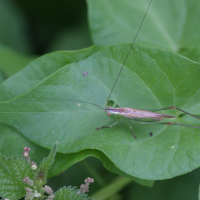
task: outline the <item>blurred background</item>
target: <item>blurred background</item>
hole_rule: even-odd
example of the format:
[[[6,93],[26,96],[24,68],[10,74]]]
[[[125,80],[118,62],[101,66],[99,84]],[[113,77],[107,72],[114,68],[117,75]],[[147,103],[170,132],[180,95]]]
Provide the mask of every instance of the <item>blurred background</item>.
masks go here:
[[[22,0],[0,0],[0,70],[5,71],[0,74],[0,82],[12,75],[27,65],[32,60],[39,56],[49,52],[60,50],[76,50],[91,46],[92,42],[90,35],[87,19],[87,6],[85,0],[59,0],[55,1],[51,0],[36,0],[32,1]],[[198,169],[190,173],[170,180],[156,181],[152,188],[141,186],[133,182],[123,187],[120,192],[107,199],[116,199],[153,200],[173,200],[177,199],[188,200],[198,200],[198,191],[200,176],[200,170]],[[63,173],[49,180],[48,184],[55,190],[65,185],[71,185],[78,186],[83,183],[85,178],[90,177],[94,178],[95,182],[91,186],[90,194],[113,182],[118,176],[109,172],[105,169],[100,161],[95,158],[87,158],[87,159],[74,165]],[[12,64],[16,64],[16,68],[10,68]],[[12,54],[12,60],[7,59]]]
[[[17,51],[28,54],[33,54],[40,55],[49,52],[59,50],[74,50],[87,47],[92,44],[90,37],[89,30],[87,23],[87,6],[85,1],[75,0],[59,0],[55,1],[51,0],[45,0],[41,1],[37,0],[32,1],[22,0],[0,0],[0,25],[1,29],[0,36],[0,41],[2,44],[7,45]]]

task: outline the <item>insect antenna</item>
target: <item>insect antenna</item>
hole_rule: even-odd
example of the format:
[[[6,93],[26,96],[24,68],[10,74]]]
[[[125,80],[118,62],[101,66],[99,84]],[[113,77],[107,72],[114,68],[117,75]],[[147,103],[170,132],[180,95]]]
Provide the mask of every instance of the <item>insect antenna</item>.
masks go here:
[[[179,108],[174,106],[169,107],[160,109],[147,109],[150,111],[158,111],[172,109],[176,109],[182,112],[195,118],[200,119],[200,117],[198,117],[194,115]]]
[[[72,101],[85,103],[93,105],[100,108],[104,111],[105,111],[102,107],[96,104],[89,102],[80,100],[68,99],[66,100],[71,101]]]
[[[184,113],[189,115],[198,119],[200,119],[200,117],[198,117],[185,111],[174,106],[172,106],[171,109],[176,109]]]
[[[120,70],[118,75],[112,88],[106,103],[105,108],[106,110],[107,104],[108,102],[115,86],[117,82],[123,68],[126,62],[131,51],[137,37],[143,23],[147,13],[151,4],[152,0],[151,0],[148,6],[144,16],[141,23],[140,24],[139,28],[132,43],[127,55]]]

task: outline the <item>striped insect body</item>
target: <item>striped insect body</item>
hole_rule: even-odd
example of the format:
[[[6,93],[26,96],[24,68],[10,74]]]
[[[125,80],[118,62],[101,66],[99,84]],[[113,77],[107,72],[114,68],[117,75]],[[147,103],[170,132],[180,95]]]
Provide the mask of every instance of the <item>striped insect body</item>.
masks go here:
[[[114,119],[126,118],[131,120],[129,121],[146,121],[148,122],[163,121],[163,118],[175,118],[175,116],[171,115],[163,114],[149,111],[138,109],[129,108],[125,107],[121,108],[115,108],[109,107],[105,109],[105,111],[109,117],[113,118]]]

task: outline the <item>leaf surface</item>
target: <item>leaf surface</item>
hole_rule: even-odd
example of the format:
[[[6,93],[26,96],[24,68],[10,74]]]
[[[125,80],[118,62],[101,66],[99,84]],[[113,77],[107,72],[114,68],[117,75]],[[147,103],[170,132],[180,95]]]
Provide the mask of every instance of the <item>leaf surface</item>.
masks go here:
[[[66,65],[73,62],[76,62],[85,58],[92,54],[100,49],[100,47],[92,47],[78,51],[69,51],[67,52],[63,51],[47,54],[37,59],[30,63],[27,67],[5,81],[0,85],[0,101],[4,101],[15,97],[27,91],[44,79],[49,76],[56,71]]]

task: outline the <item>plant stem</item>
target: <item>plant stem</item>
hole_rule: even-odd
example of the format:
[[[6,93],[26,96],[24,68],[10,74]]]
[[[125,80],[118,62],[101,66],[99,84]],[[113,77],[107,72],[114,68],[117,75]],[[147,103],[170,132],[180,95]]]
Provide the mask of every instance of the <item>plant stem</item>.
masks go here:
[[[117,178],[111,183],[98,191],[92,195],[90,196],[96,200],[103,200],[108,198],[111,197],[116,194],[125,187],[132,182],[132,180],[124,177],[119,177]]]

